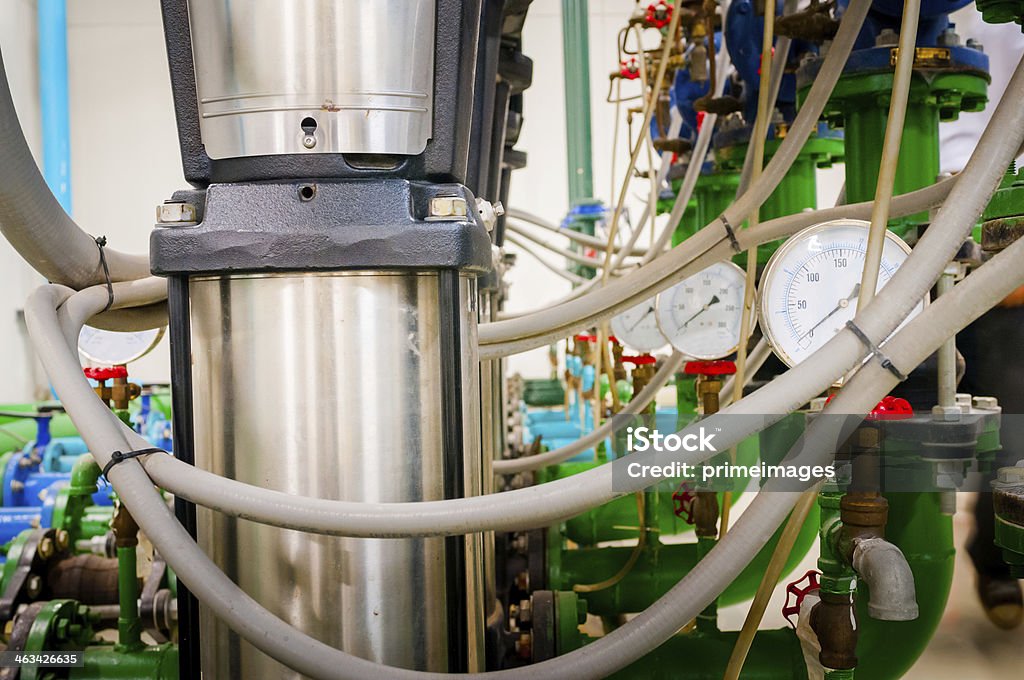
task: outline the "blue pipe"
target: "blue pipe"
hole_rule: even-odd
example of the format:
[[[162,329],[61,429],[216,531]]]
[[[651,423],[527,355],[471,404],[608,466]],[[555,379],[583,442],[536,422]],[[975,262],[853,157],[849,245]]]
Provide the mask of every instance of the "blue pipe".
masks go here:
[[[65,211],[70,215],[72,211],[70,152],[70,127],[68,78],[66,0],[38,0],[38,53],[43,149],[43,173],[49,187]]]

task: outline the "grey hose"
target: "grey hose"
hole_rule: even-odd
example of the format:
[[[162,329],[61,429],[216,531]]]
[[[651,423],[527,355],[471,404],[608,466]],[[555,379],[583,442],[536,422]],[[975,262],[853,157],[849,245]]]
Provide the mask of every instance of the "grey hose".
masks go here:
[[[575,285],[581,285],[589,280],[585,278],[551,263],[542,257],[533,247],[528,245],[522,240],[518,239],[512,231],[508,231],[505,236],[506,240],[510,243],[516,246],[525,253],[531,256],[540,264],[551,272]]]
[[[507,217],[540,227],[546,231],[558,234],[583,245],[595,248],[604,248],[608,245],[601,238],[566,228],[561,228],[538,216],[522,209],[511,208],[506,212]],[[646,249],[642,247],[633,247],[626,255],[641,256],[646,253]],[[518,231],[522,231],[517,225],[511,224],[512,228]],[[620,250],[617,246],[614,250]]]
[[[96,241],[82,230],[65,212],[48,187],[37,166],[26,141],[16,113],[3,60],[0,53],[0,231],[27,262],[48,280],[78,289],[106,282]],[[112,281],[124,281],[150,276],[149,257],[125,254],[106,246],[105,253]]]
[[[664,264],[672,259],[674,251],[593,293],[529,315],[482,325],[480,329],[481,358],[490,358],[542,346],[579,328],[629,307],[645,298],[634,293],[642,284],[645,294],[652,283],[656,292],[685,277],[671,276],[679,268]],[[691,252],[698,256],[727,240],[725,224],[730,224],[735,229],[768,198],[799,154],[804,142],[814,128],[833,88],[838,80],[870,5],[870,0],[853,0],[844,15],[837,35],[805,102],[785,139],[758,181],[720,217],[685,242],[687,248],[681,251],[684,261]],[[668,267],[668,272],[648,284],[645,274],[661,271]],[[488,345],[498,345],[508,343],[498,351]]]
[[[493,470],[495,474],[511,474],[538,469],[563,462],[585,451],[610,436],[630,422],[630,419],[613,417],[591,432],[565,446],[540,454],[514,459],[493,461]],[[660,390],[672,377],[686,358],[679,351],[674,351],[648,383],[616,416],[626,416],[638,414],[654,400]]]
[[[521,247],[523,246],[523,241],[528,240],[553,253],[584,266],[594,268],[600,270],[605,265],[603,260],[587,256],[577,252],[553,244],[528,232],[512,229],[508,229],[511,240]]]

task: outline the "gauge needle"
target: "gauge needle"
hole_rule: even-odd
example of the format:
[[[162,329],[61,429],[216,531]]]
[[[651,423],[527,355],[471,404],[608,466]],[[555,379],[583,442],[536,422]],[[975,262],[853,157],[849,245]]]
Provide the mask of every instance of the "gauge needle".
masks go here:
[[[643,316],[629,328],[628,331],[632,331],[645,319],[655,310],[654,306],[650,306]]]
[[[708,310],[711,306],[721,301],[715,294],[708,303],[704,305],[701,309],[684,322],[683,327],[685,327],[693,320],[701,314]]]
[[[839,300],[835,308],[832,310],[809,330],[798,339],[802,340],[811,334],[837,312],[848,307],[850,302],[858,297],[862,284],[858,282],[854,287],[850,294],[845,298]]]

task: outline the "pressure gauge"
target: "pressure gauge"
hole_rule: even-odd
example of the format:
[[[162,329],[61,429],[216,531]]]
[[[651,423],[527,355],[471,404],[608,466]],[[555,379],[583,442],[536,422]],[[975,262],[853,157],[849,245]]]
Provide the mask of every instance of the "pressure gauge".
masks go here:
[[[861,220],[841,219],[812,226],[794,235],[775,252],[767,264],[761,280],[759,306],[762,329],[767,340],[777,355],[792,368],[827,342],[855,316],[861,283],[870,223]],[[891,231],[886,231],[876,290],[882,288],[892,277],[906,259],[910,251],[910,247]],[[907,319],[914,317],[923,307],[923,300]]]
[[[163,328],[136,332],[120,332],[103,330],[84,325],[79,336],[78,346],[80,354],[88,360],[97,364],[108,366],[123,365],[139,359],[153,349],[165,333]]]
[[[620,342],[632,350],[642,353],[650,353],[665,346],[668,342],[658,326],[655,313],[656,299],[652,298],[643,303],[627,310],[612,318],[610,325],[611,331]]]
[[[722,358],[736,351],[739,345],[745,285],[745,272],[732,262],[718,262],[662,292],[658,297],[656,314],[659,327],[674,348],[695,359],[708,360]]]

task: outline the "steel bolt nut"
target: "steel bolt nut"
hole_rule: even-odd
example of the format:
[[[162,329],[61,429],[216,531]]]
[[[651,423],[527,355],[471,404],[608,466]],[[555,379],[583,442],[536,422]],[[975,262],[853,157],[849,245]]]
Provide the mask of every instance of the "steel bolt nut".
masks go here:
[[[457,196],[437,196],[430,199],[428,219],[439,220],[457,220],[465,218],[468,213],[467,203],[464,198]]]
[[[532,605],[529,599],[520,600],[518,621],[522,623],[530,623],[532,619]]]
[[[191,204],[183,202],[175,202],[171,201],[158,205],[156,209],[157,222],[161,224],[186,223],[192,223],[196,222],[197,214],[195,206]]]
[[[1024,483],[1024,467],[1006,467],[998,469],[997,473],[997,482],[1001,484],[1006,484],[1015,485]]]
[[[69,545],[70,539],[69,533],[65,530],[62,529],[57,531],[55,538],[58,549],[62,551],[67,549]]]
[[[983,396],[977,396],[973,398],[973,406],[978,409],[993,410],[999,407],[998,401],[995,397]]]
[[[44,559],[48,559],[55,553],[53,539],[49,537],[43,537],[38,546],[37,551],[38,555]]]
[[[26,582],[26,592],[30,598],[36,598],[42,591],[42,579],[37,575],[31,575]]]
[[[875,47],[895,46],[898,45],[899,40],[899,36],[897,32],[890,28],[886,28],[880,31],[875,40]]]

